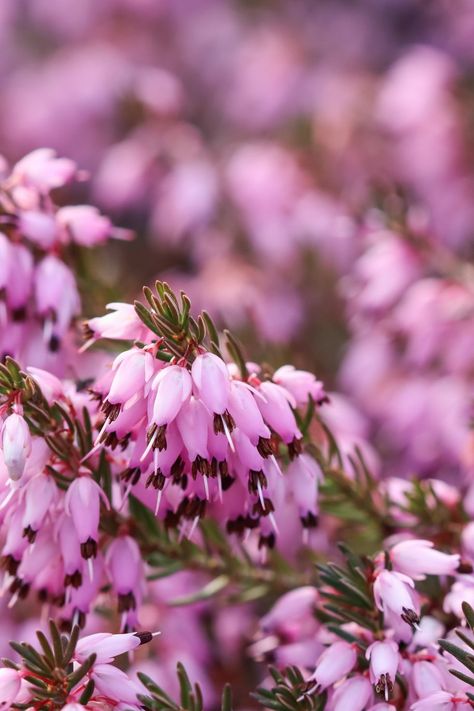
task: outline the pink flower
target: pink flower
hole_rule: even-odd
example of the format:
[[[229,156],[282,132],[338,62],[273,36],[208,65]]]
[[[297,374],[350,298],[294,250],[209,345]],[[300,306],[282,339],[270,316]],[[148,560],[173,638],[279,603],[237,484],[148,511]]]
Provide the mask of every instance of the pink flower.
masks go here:
[[[295,439],[300,439],[302,435],[298,427],[293,413],[291,407],[296,407],[296,403],[292,395],[279,385],[268,381],[263,381],[257,390],[262,397],[257,398],[257,403],[261,413],[266,423],[282,438],[285,443],[290,443]]]
[[[252,443],[256,445],[261,437],[267,439],[270,437],[271,433],[264,421],[256,401],[256,397],[253,393],[253,389],[247,384],[241,381],[235,380],[231,380],[230,387],[228,410],[233,419],[235,424],[241,431],[245,433]]]
[[[133,681],[122,671],[116,667],[109,664],[98,664],[93,667],[92,675],[98,692],[107,698],[119,702],[125,708],[140,709],[140,705],[137,698],[137,694],[144,693],[142,687],[137,683]]]
[[[19,694],[21,685],[21,675],[17,670],[8,668],[0,668],[0,709],[10,709]]]
[[[23,417],[17,413],[13,413],[6,418],[3,424],[2,431],[2,448],[4,461],[11,479],[16,480],[20,479],[24,471],[27,460],[31,452],[31,437],[28,425]]]
[[[328,711],[355,711],[363,711],[372,696],[372,688],[370,682],[363,676],[357,675],[348,679],[338,686],[328,705]]]
[[[76,164],[71,160],[64,158],[57,158],[56,153],[53,149],[45,148],[40,148],[28,154],[18,162],[15,165],[12,172],[12,179],[21,183],[26,186],[34,187],[41,192],[47,193],[53,188],[60,187],[70,181],[75,174],[76,170]]]
[[[98,209],[89,205],[74,205],[65,207],[59,209],[56,216],[59,224],[63,226],[68,232],[73,241],[81,245],[90,247],[102,243],[109,237],[112,230],[112,224],[110,219],[100,214]]]
[[[228,406],[230,390],[230,377],[226,366],[222,359],[212,353],[205,353],[197,356],[193,363],[191,372],[194,385],[201,400],[208,408],[213,413],[221,415],[225,412]]]
[[[327,397],[322,382],[317,380],[313,374],[307,371],[297,370],[293,365],[284,365],[275,371],[272,380],[283,387],[290,392],[298,404],[307,404],[310,396],[315,403],[322,403]]]
[[[29,481],[26,487],[25,494],[25,510],[22,523],[25,534],[31,542],[34,541],[36,534],[43,522],[53,503],[57,497],[58,490],[53,478],[43,473],[36,476]]]
[[[107,633],[98,633],[86,636],[79,639],[74,653],[74,657],[79,663],[83,663],[91,654],[96,654],[96,664],[105,664],[113,661],[115,657],[127,652],[131,651],[139,646],[152,640],[154,634],[147,632],[140,633],[113,634]]]
[[[398,649],[398,645],[392,640],[376,641],[369,646],[366,652],[366,657],[370,662],[370,677],[371,681],[375,686],[377,693],[383,693],[387,702],[393,689],[393,685],[400,660]]]
[[[107,402],[114,404],[122,404],[138,393],[144,386],[148,376],[153,373],[153,356],[144,349],[132,348],[121,353],[115,359],[112,368],[114,374],[107,397]]]
[[[461,693],[454,693],[447,691],[439,691],[424,697],[411,706],[412,711],[472,711],[472,705],[466,696]]]
[[[80,299],[77,289],[75,278],[70,269],[59,259],[52,255],[48,255],[37,265],[35,273],[35,293],[37,313],[45,319],[45,333],[51,349],[56,350],[56,342],[60,341],[69,327],[72,319],[80,310]]]
[[[40,247],[45,250],[50,249],[54,245],[57,235],[57,226],[55,218],[53,214],[43,212],[39,210],[22,211],[19,215],[18,227],[21,233],[28,239]]]
[[[9,277],[6,289],[7,299],[7,303],[10,309],[16,313],[18,319],[25,317],[24,311],[32,290],[34,266],[32,254],[23,244],[11,244],[11,263],[12,267],[9,272]]]
[[[195,461],[197,457],[208,459],[208,427],[211,420],[211,414],[201,400],[192,395],[184,404],[181,408],[176,420],[178,430],[191,462]]]
[[[453,575],[459,566],[461,557],[457,554],[450,555],[434,549],[434,545],[431,541],[419,539],[401,541],[391,548],[390,553],[390,559],[395,569],[407,575],[416,580],[424,579],[426,575]]]
[[[135,610],[141,598],[144,581],[143,576],[143,564],[140,550],[134,539],[129,536],[122,536],[114,540],[107,549],[106,560],[108,575],[119,601],[118,607],[120,612],[124,614],[124,623],[127,622],[127,613]]]
[[[324,690],[347,675],[354,668],[357,658],[357,653],[354,646],[344,641],[339,641],[334,643],[324,651],[319,658],[314,672],[311,678],[314,679],[316,685],[315,689]]]
[[[175,365],[171,365],[158,372],[152,383],[152,389],[155,393],[151,417],[151,422],[159,427],[168,424],[175,419],[183,404],[190,396],[192,388],[192,382],[190,373],[186,368]]]
[[[92,340],[104,338],[120,340],[140,340],[146,337],[146,329],[142,322],[137,315],[133,305],[125,303],[114,302],[107,304],[106,308],[111,312],[103,316],[90,319],[87,323],[87,328]]]
[[[71,516],[81,545],[81,550],[82,556],[86,559],[97,556],[97,546],[100,510],[100,498],[108,505],[104,492],[94,480],[87,476],[80,476],[71,483],[66,494],[65,501],[66,512]]]
[[[302,636],[312,636],[318,626],[314,613],[318,595],[317,589],[310,586],[305,586],[293,590],[283,595],[261,620],[261,626],[264,632],[270,633],[283,634],[285,641],[299,640]]]
[[[377,607],[385,613],[392,612],[412,627],[416,627],[419,621],[419,604],[412,579],[401,573],[382,570],[377,576],[373,587],[375,600]]]
[[[412,680],[414,688],[418,697],[422,698],[446,689],[447,681],[444,677],[438,665],[432,662],[424,660],[414,662],[412,669]]]

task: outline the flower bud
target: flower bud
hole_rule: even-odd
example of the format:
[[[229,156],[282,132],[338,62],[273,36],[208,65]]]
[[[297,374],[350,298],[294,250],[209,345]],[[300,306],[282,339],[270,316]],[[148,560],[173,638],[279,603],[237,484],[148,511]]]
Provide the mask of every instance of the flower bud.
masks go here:
[[[311,678],[315,680],[316,688],[323,690],[327,688],[347,675],[354,668],[357,658],[357,654],[355,648],[350,644],[344,641],[337,641],[327,648],[319,658],[314,672]]]
[[[2,445],[4,461],[11,479],[16,480],[20,479],[24,471],[27,459],[31,451],[31,437],[28,425],[23,417],[17,413],[13,413],[3,422],[2,435]]]

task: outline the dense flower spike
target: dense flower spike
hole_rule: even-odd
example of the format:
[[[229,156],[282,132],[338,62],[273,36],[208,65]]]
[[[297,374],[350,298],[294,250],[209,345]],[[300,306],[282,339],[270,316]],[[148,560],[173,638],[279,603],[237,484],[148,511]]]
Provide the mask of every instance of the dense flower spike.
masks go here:
[[[94,452],[104,443],[112,452],[119,444],[122,451],[117,459],[129,461],[122,478],[126,481],[125,496],[131,492],[153,508],[168,526],[178,527],[182,533],[191,537],[199,520],[210,506],[218,517],[224,517],[229,533],[241,534],[256,528],[260,530],[259,547],[274,546],[278,531],[278,504],[285,497],[276,491],[285,489],[304,530],[316,527],[318,510],[317,495],[321,472],[311,458],[303,453],[303,435],[296,421],[308,408],[320,405],[327,400],[322,385],[311,374],[288,367],[279,370],[280,384],[253,364],[226,363],[218,352],[216,330],[206,313],[195,321],[189,314],[190,304],[184,295],[180,303],[166,284],[156,283],[156,293],[144,290],[151,310],[138,303],[137,313],[148,330],[141,335],[141,342],[117,356],[112,366],[111,377],[107,375],[95,387],[105,418]],[[280,484],[285,455],[292,461]],[[243,499],[235,493],[243,487],[249,492]],[[156,490],[154,502],[146,489]],[[92,331],[97,327],[90,321],[88,328]],[[290,390],[283,384],[288,379]]]
[[[122,235],[91,206],[58,207],[51,192],[81,178],[82,174],[72,160],[57,157],[52,149],[37,149],[13,166],[10,175],[3,175],[0,181],[1,190],[0,275],[0,354],[29,360],[27,365],[54,367],[57,372],[64,372],[65,367],[77,357],[71,345],[69,331],[73,321],[80,313],[81,304],[74,273],[66,263],[70,245],[76,244],[91,247],[111,237]],[[51,357],[63,348],[61,357]]]

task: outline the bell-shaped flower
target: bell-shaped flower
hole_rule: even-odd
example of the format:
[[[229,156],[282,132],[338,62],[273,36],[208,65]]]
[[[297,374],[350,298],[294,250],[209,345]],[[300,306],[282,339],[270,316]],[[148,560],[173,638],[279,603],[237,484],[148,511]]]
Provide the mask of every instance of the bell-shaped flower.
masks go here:
[[[71,160],[66,158],[58,158],[55,150],[48,148],[39,148],[29,153],[14,165],[12,173],[12,179],[26,186],[36,188],[39,192],[48,193],[51,189],[60,187],[66,184],[74,177],[77,168],[75,163]]]
[[[256,401],[258,394],[254,395],[252,391],[253,389],[245,383],[237,380],[232,380],[230,384],[230,389],[228,406],[228,410],[238,428],[245,433],[252,443],[256,445],[261,437],[267,439],[271,436],[271,432],[265,423]]]
[[[27,210],[19,212],[18,228],[22,235],[38,246],[45,250],[51,249],[57,238],[58,230],[55,215],[38,210]]]
[[[96,664],[105,664],[113,661],[118,656],[124,653],[129,652],[141,645],[152,640],[155,634],[147,632],[141,632],[139,633],[127,633],[121,634],[101,633],[97,633],[85,636],[78,640],[74,654],[74,659],[82,664],[91,654],[96,654]]]
[[[131,598],[130,605],[135,607],[136,594],[139,590],[142,584],[143,572],[143,565],[140,550],[135,540],[129,536],[122,536],[113,540],[107,550],[106,557],[106,563],[108,575],[114,590],[120,598]]]
[[[419,603],[417,595],[414,589],[414,584],[412,579],[401,573],[386,570],[382,570],[376,577],[373,588],[375,601],[378,608],[384,612],[391,611],[409,625],[416,628],[419,621]]]
[[[304,637],[313,636],[318,626],[315,614],[316,603],[318,598],[318,590],[311,586],[302,586],[282,595],[268,613],[261,619],[261,629],[267,633],[282,634],[286,642],[294,640],[296,641]]]
[[[472,705],[466,695],[462,693],[451,692],[447,691],[439,691],[426,696],[412,704],[411,711],[472,711]]]
[[[72,518],[81,547],[82,556],[87,559],[96,556],[100,512],[100,502],[101,498],[108,507],[108,501],[101,487],[89,476],[79,476],[70,485],[66,494],[65,501],[66,511]]]
[[[34,367],[28,367],[27,371],[40,387],[42,393],[47,401],[50,405],[64,394],[63,389],[63,385],[59,379],[54,375],[45,370]]]
[[[20,315],[25,308],[32,291],[34,266],[33,257],[30,250],[25,246],[18,243],[11,244],[11,253],[10,257],[12,266],[9,272],[9,276],[6,291],[7,303],[10,309]]]
[[[71,584],[75,587],[79,587],[82,581],[83,557],[82,559],[80,544],[72,518],[64,514],[60,519],[56,533],[63,562],[66,579],[66,585]]]
[[[15,481],[20,479],[25,469],[26,463],[31,451],[31,437],[28,425],[22,415],[17,413],[13,413],[4,420],[1,434],[3,455],[4,461],[11,479]]]
[[[133,348],[123,352],[115,358],[112,368],[113,370],[113,376],[109,391],[107,395],[107,401],[112,404],[123,404],[144,387],[148,373],[153,373],[152,364],[153,356],[144,349]]]
[[[58,210],[56,216],[58,222],[67,232],[70,238],[76,243],[81,245],[90,247],[104,242],[110,236],[112,229],[112,224],[109,218],[100,214],[99,210],[95,207],[90,205],[74,205],[62,207]]]
[[[150,421],[158,427],[168,424],[175,419],[184,403],[190,397],[192,388],[192,382],[190,372],[185,368],[174,364],[159,371],[152,382],[152,389],[155,393]]]
[[[5,289],[8,283],[11,269],[12,269],[12,244],[4,233],[0,232],[0,292]]]
[[[64,334],[69,327],[72,319],[80,310],[80,299],[75,278],[72,272],[63,261],[53,255],[47,255],[37,266],[35,272],[35,293],[37,313],[45,319],[48,327],[45,331],[48,336],[48,340],[55,339],[61,340]]]
[[[208,433],[209,423],[211,416],[209,411],[200,399],[191,396],[182,406],[176,420],[177,427],[187,452],[190,461],[194,462],[197,457],[208,459]]]
[[[263,381],[257,390],[262,397],[257,398],[257,403],[261,413],[265,421],[282,439],[285,443],[289,444],[295,439],[300,439],[302,436],[297,425],[296,420],[291,408],[296,406],[296,402],[290,394],[286,392],[284,388],[274,383],[267,381]]]
[[[21,683],[21,675],[18,670],[5,667],[6,668],[0,668],[0,709],[10,709],[20,693]]]
[[[191,371],[193,383],[201,400],[208,408],[212,413],[222,415],[228,407],[230,390],[230,377],[226,366],[223,360],[213,353],[204,353],[197,356],[192,365]]]
[[[425,660],[414,661],[412,668],[412,673],[411,677],[413,686],[418,697],[422,698],[448,688],[450,680],[446,679],[438,664]]]
[[[370,682],[364,677],[360,675],[356,675],[346,680],[337,687],[327,706],[328,711],[357,711],[363,711],[366,707],[373,694],[373,691]]]
[[[37,533],[52,505],[57,497],[58,490],[53,478],[45,474],[39,474],[30,480],[26,486],[24,495],[25,503],[25,509],[22,523],[25,535],[32,541]]]
[[[311,677],[315,682],[316,687],[319,691],[326,689],[344,677],[351,672],[355,665],[357,660],[357,653],[355,647],[347,642],[342,641],[332,643],[322,654],[319,658],[314,672]]]
[[[132,680],[122,671],[116,667],[108,664],[97,664],[93,666],[92,675],[97,690],[102,696],[122,704],[124,708],[141,708],[138,704],[137,694],[143,694],[143,689],[139,684]]]
[[[316,404],[321,403],[327,398],[322,381],[317,380],[313,374],[307,371],[299,370],[291,365],[285,365],[276,370],[272,378],[273,382],[283,386],[294,398],[297,404],[306,405],[311,397]]]
[[[133,305],[126,303],[114,302],[107,304],[106,309],[111,312],[103,316],[90,319],[86,324],[88,337],[94,341],[102,338],[120,340],[145,340],[149,334],[145,326],[138,316]]]
[[[400,660],[398,645],[392,640],[387,640],[383,641],[377,641],[373,643],[367,648],[366,657],[370,662],[370,680],[375,686],[377,693],[383,695],[387,702],[392,692],[395,678]]]
[[[424,579],[426,575],[454,575],[460,563],[460,556],[457,554],[447,554],[435,549],[432,541],[420,539],[412,539],[399,542],[391,548],[389,554],[394,569],[409,576],[415,580],[419,580]]]

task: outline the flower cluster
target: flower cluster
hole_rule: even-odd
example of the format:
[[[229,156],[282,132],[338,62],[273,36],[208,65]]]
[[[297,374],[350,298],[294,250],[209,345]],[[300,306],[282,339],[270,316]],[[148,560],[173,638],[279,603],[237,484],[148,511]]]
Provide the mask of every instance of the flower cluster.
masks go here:
[[[470,579],[473,565],[461,561],[459,554],[449,554],[435,549],[431,541],[406,538],[387,547],[386,551],[366,560],[347,552],[346,568],[333,564],[320,567],[320,586],[296,589],[284,595],[261,621],[259,637],[252,646],[254,656],[269,659],[280,668],[295,664],[304,675],[297,691],[302,702],[314,696],[324,698],[324,708],[332,711],[378,709],[413,709],[444,708],[471,708],[470,698],[465,694],[471,689],[467,677],[450,675],[449,669],[461,669],[452,653],[444,654],[438,639],[454,625],[450,613],[464,621],[464,611],[451,608],[449,602],[450,590],[465,578]],[[427,588],[416,587],[428,578],[436,579],[445,596],[444,606]]]
[[[121,634],[98,633],[78,638],[78,627],[74,628],[70,637],[61,637],[55,625],[50,623],[51,643],[42,632],[38,632],[41,653],[30,644],[12,643],[12,647],[22,657],[20,665],[7,660],[7,665],[0,669],[0,708],[39,708],[38,704],[43,704],[42,708],[61,708],[70,711],[99,708],[108,709],[138,710],[143,708],[137,696],[144,691],[138,683],[112,663],[116,657],[133,651],[143,644],[150,642],[155,635],[148,632]]]
[[[0,354],[20,358],[29,365],[63,370],[68,357],[54,357],[65,342],[71,360],[74,350],[70,331],[71,323],[81,312],[81,302],[74,273],[67,262],[68,247],[73,244],[89,247],[103,243],[110,237],[126,236],[126,232],[114,228],[109,220],[91,205],[74,205],[59,207],[54,200],[54,192],[75,180],[82,180],[84,175],[71,160],[57,157],[53,150],[44,148],[32,152],[17,162],[9,173],[4,166],[0,182]]]
[[[113,313],[87,322],[86,330],[92,341],[100,337],[140,341],[116,357],[109,372],[93,386],[105,418],[93,453],[105,446],[111,450],[120,449],[116,462],[125,465],[121,476],[125,483],[125,498],[130,492],[151,506],[168,527],[177,527],[190,538],[209,505],[219,509],[230,533],[244,533],[258,528],[260,534],[259,545],[273,546],[278,529],[276,514],[285,499],[292,498],[303,529],[315,528],[318,511],[318,483],[321,473],[317,463],[304,452],[304,440],[301,428],[307,409],[310,419],[314,408],[327,400],[322,384],[311,374],[286,365],[271,373],[253,363],[225,361],[219,351],[214,328],[207,314],[196,321],[189,321],[189,303],[184,296],[180,304],[166,284],[157,284],[157,296],[147,292],[151,305],[150,312],[142,306],[135,311],[127,304],[112,304]],[[205,322],[211,341],[209,347],[204,344]],[[155,490],[155,502],[149,495]],[[230,341],[232,351],[237,346]]]

